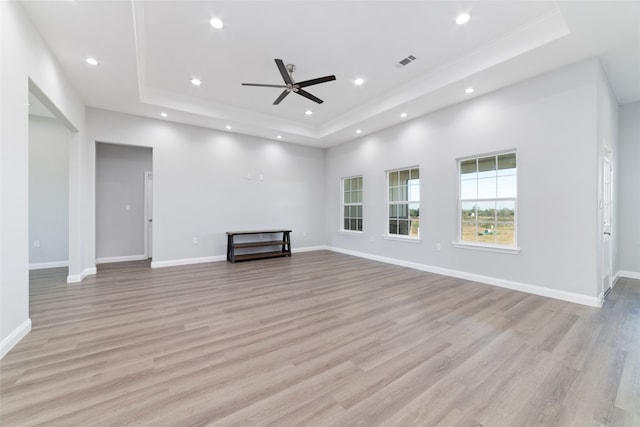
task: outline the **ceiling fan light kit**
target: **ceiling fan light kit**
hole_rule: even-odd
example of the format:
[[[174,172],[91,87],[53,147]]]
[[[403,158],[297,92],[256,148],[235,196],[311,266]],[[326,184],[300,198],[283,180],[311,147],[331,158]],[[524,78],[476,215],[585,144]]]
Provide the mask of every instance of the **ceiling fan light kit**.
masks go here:
[[[278,105],[289,93],[293,92],[298,94],[321,105],[324,101],[301,88],[336,80],[335,75],[331,75],[303,81],[299,82],[294,82],[292,75],[296,68],[294,64],[284,64],[283,60],[279,59],[275,59],[275,62],[284,82],[284,85],[248,83],[242,83],[243,86],[270,87],[285,89],[277,98],[272,105]]]

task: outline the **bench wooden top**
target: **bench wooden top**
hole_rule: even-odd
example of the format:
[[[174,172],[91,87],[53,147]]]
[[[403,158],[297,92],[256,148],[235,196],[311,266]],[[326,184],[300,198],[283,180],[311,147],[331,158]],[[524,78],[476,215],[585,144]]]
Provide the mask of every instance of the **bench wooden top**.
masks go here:
[[[280,233],[285,232],[291,232],[291,230],[281,229],[277,229],[279,230],[265,230],[243,231],[227,231],[226,234],[231,236],[232,235],[239,235],[260,234]]]

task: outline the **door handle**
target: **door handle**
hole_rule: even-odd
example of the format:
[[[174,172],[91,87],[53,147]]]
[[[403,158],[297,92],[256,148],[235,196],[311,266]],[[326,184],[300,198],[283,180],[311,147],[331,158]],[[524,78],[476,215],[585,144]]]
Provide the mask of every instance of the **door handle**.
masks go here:
[[[151,223],[152,221],[152,219],[150,219],[147,221]]]
[[[609,232],[605,232],[602,234],[609,236],[611,236],[611,233]]]

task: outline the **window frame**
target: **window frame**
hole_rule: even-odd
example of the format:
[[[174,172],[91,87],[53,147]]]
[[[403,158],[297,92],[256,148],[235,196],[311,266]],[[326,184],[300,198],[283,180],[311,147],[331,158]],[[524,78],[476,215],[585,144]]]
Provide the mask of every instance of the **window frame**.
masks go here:
[[[520,251],[518,244],[519,218],[518,208],[519,194],[519,157],[516,149],[504,150],[462,157],[456,159],[457,167],[457,173],[456,177],[457,181],[457,238],[453,241],[453,246],[466,249],[472,249],[483,250],[492,252],[518,254]],[[516,183],[515,188],[516,192],[515,197],[498,197],[497,186],[495,198],[479,198],[477,193],[475,199],[462,199],[462,190],[461,169],[462,163],[471,160],[477,161],[490,157],[495,157],[496,161],[496,171],[497,173],[498,157],[511,154],[515,155],[515,171]],[[463,203],[472,201],[477,202],[508,202],[513,201],[514,205],[514,217],[513,221],[514,233],[514,239],[512,244],[503,244],[495,242],[488,242],[468,241],[462,239],[462,222]],[[498,224],[497,216],[494,216],[494,223]],[[476,177],[476,181],[480,178]]]
[[[364,203],[364,183],[363,174],[350,176],[340,178],[340,223],[339,230],[341,233],[362,235],[364,231],[364,211],[363,207]],[[358,179],[359,178],[362,184],[360,190],[362,193],[361,202],[353,202],[345,203],[345,181],[348,180]],[[360,207],[361,216],[359,217],[362,224],[361,230],[346,229],[344,225],[346,220],[344,213],[346,206],[353,207],[351,206]],[[349,216],[348,218],[355,218],[357,222],[358,217],[353,217]]]
[[[390,188],[391,190],[390,174],[395,172],[408,171],[410,175],[412,170],[417,168],[419,176],[421,174],[419,165],[413,165],[409,166],[385,170],[385,176],[386,180],[385,185],[385,202],[386,214],[385,229],[383,235],[384,239],[414,242],[420,242],[422,239],[422,234],[418,225],[418,235],[414,236],[401,234],[394,234],[389,232],[389,227],[391,219],[390,214],[390,208],[392,204],[406,204],[409,212],[410,212],[410,204],[417,204],[419,212],[421,208],[421,186],[418,182],[418,200],[409,200],[410,190],[408,192],[406,201],[390,201]],[[411,226],[410,213],[408,228],[410,233]],[[418,216],[418,221],[420,220],[420,216]]]

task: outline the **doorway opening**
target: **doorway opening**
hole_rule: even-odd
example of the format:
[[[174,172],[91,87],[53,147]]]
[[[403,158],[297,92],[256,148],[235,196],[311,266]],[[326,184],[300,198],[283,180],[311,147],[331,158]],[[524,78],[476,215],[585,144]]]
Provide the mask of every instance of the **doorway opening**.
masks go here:
[[[29,188],[28,192],[29,200],[29,268],[31,276],[46,275],[51,273],[50,269],[56,268],[58,273],[66,277],[69,273],[70,248],[69,225],[70,199],[70,150],[72,130],[45,105],[51,105],[50,101],[30,83],[29,92]],[[46,270],[40,274],[32,270]]]
[[[151,257],[153,231],[152,230],[152,148],[109,143],[96,142],[96,264],[103,264],[130,261],[142,261]]]

